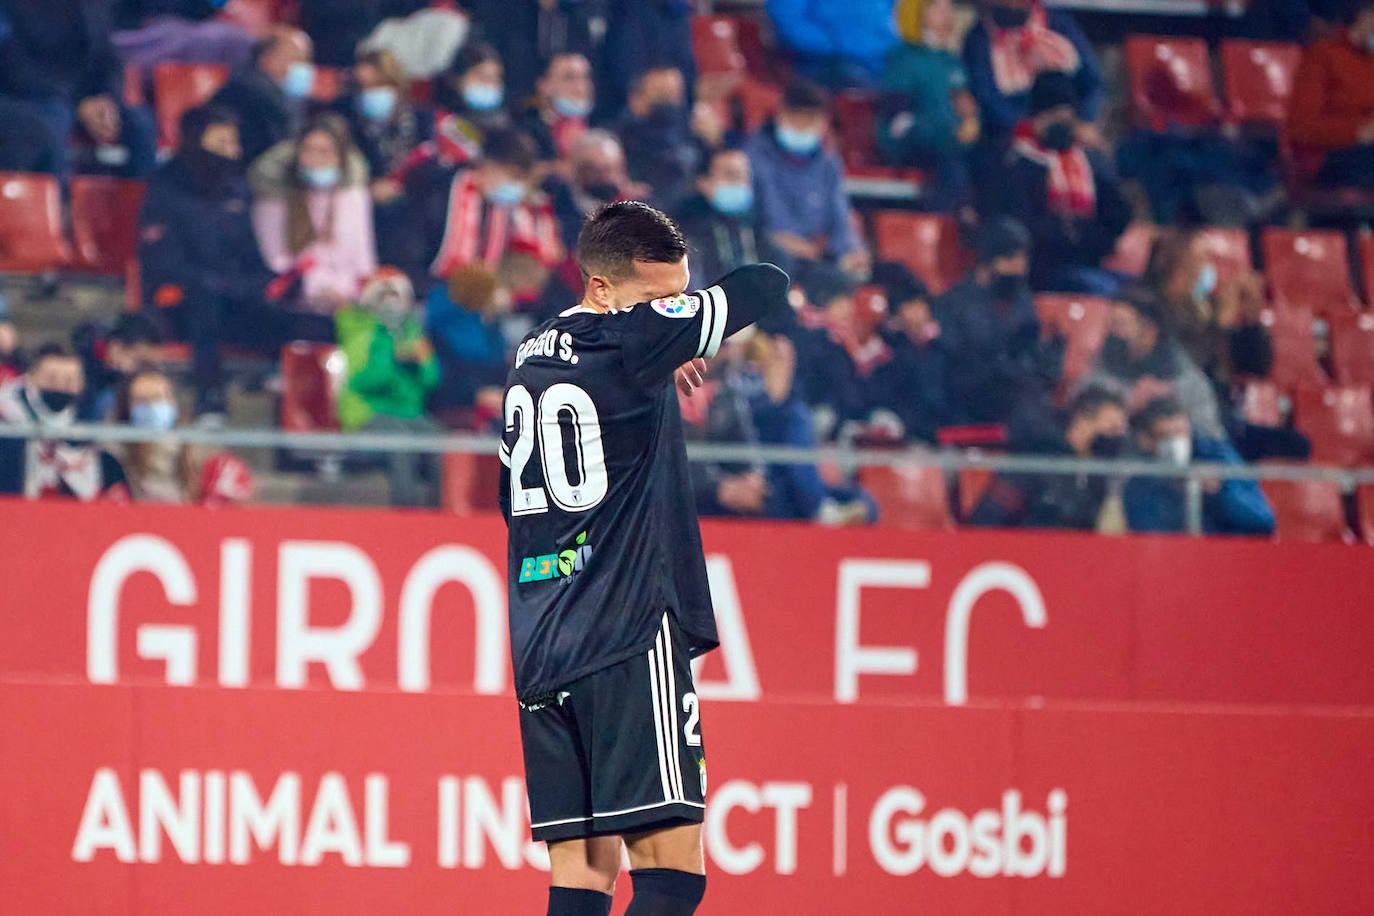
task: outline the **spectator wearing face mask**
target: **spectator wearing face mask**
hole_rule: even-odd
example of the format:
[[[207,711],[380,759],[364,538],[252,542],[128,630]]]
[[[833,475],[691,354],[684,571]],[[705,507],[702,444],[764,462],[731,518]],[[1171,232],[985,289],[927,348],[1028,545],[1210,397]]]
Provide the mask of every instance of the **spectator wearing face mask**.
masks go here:
[[[1000,474],[994,477],[967,522],[977,526],[1096,530],[1103,519],[1110,484],[1103,475],[1063,474]],[[1070,403],[1062,430],[1054,439],[1035,441],[1028,450],[1041,454],[1066,457],[1108,459],[1120,456],[1125,445],[1127,425],[1125,406],[1119,397],[1101,389],[1085,389]]]
[[[126,378],[137,368],[155,357],[161,338],[155,323],[145,315],[137,313],[125,313],[110,327],[104,328],[93,323],[84,323],[75,329],[72,342],[74,350],[82,358],[85,387],[82,398],[78,401],[76,419],[80,422],[99,422],[107,419],[113,410],[117,393]]]
[[[580,53],[560,53],[551,58],[536,85],[535,94],[517,120],[517,126],[535,141],[539,161],[547,162],[556,160],[566,155],[577,138],[586,131],[595,100],[595,92],[590,62]]]
[[[756,207],[773,244],[786,256],[792,272],[803,272],[808,265],[825,261],[848,271],[858,272],[868,264],[868,256],[849,221],[850,202],[844,187],[844,168],[838,156],[824,146],[830,119],[828,94],[814,84],[795,79],[785,87],[780,113],[750,137],[745,146],[753,171]]]
[[[139,217],[139,260],[144,312],[153,316],[164,336],[189,342],[191,349],[191,378],[195,388],[195,414],[199,417],[221,417],[226,412],[221,344],[251,345],[270,353],[279,347],[284,330],[280,314],[268,306],[266,292],[274,276],[263,260],[254,235],[237,119],[229,110],[205,106],[188,110],[180,121],[181,148],[150,180]]]
[[[234,114],[238,121],[244,160],[251,163],[275,145],[295,135],[299,128],[314,84],[313,46],[309,37],[299,29],[278,25],[255,45],[249,62],[234,70],[226,84],[212,97],[211,104]]]
[[[495,47],[482,41],[469,41],[456,55],[447,71],[439,76],[434,83],[435,106],[454,119],[457,131],[471,142],[470,155],[464,161],[477,158],[486,131],[510,126],[510,116],[507,108],[503,62]]]
[[[1026,119],[1018,124],[994,209],[1022,221],[1031,234],[1033,255],[1031,279],[1033,289],[1113,295],[1119,287],[1122,278],[1100,267],[1100,261],[1114,251],[1116,242],[1130,221],[1132,211],[1122,193],[1111,162],[1097,149],[1083,146],[1079,140],[1074,81],[1064,74],[1050,71],[1038,76],[1030,91]]]
[[[691,0],[607,0],[606,29],[599,69],[598,115],[613,117],[623,110],[637,75],[655,67],[670,67],[678,70],[689,87],[695,82],[697,74],[691,31],[695,10]]]
[[[1168,310],[1158,297],[1143,288],[1129,291],[1111,305],[1106,338],[1093,369],[1080,381],[1080,387],[1103,387],[1118,393],[1135,409],[1161,396],[1171,396],[1181,403],[1187,412],[1191,427],[1202,437],[1225,441],[1226,434],[1215,389],[1174,335]]]
[[[254,495],[254,483],[251,471],[243,460],[229,453],[153,437],[146,441],[124,443],[119,452],[133,501],[220,506],[247,503]],[[115,422],[132,426],[152,434],[169,432],[177,427],[179,413],[174,385],[169,376],[155,368],[143,367],[136,370],[123,381],[117,398],[113,418]]]
[[[250,178],[254,191],[253,226],[264,261],[280,278],[273,292],[295,313],[293,336],[297,339],[327,341],[333,339],[332,313],[353,300],[365,279],[375,272],[377,261],[367,163],[352,142],[347,125],[339,116],[328,112],[311,119],[297,140],[280,143],[254,164]]]
[[[689,262],[692,274],[691,288],[704,288],[737,267],[750,263],[771,262],[776,258],[770,241],[760,224],[755,206],[751,167],[747,156],[741,149],[724,147],[711,154],[707,171],[696,182],[697,194],[687,199],[678,210],[676,218],[691,251]]]
[[[975,265],[963,281],[930,303],[940,330],[938,345],[945,354],[945,393],[948,400],[949,420],[955,424],[1006,424],[1018,413],[1026,414],[1028,406],[1047,403],[1062,369],[1063,344],[1061,339],[1043,340],[1028,281],[1031,240],[1024,226],[1009,217],[997,217],[985,223],[978,233]]]
[[[872,282],[883,289],[891,313],[881,336],[891,352],[891,359],[874,370],[870,397],[872,408],[890,411],[899,419],[905,440],[935,444],[937,430],[948,423],[948,397],[945,391],[947,353],[940,344],[940,326],[934,318],[928,288],[904,265],[894,262],[880,262],[874,265]]]
[[[480,38],[496,46],[507,68],[507,94],[512,99],[524,99],[539,90],[539,83],[547,65],[560,56],[580,56],[591,61],[599,61],[604,43],[606,2],[599,0],[465,0],[462,6],[472,17]],[[684,44],[690,54],[690,41]],[[645,0],[632,0],[642,4]]]
[[[633,180],[644,183],[650,190],[649,202],[659,209],[674,210],[690,192],[692,180],[700,171],[703,153],[691,131],[686,103],[687,91],[682,71],[673,66],[655,66],[638,75],[631,85],[627,110],[616,128],[625,152],[628,173]]]
[[[561,239],[566,250],[573,250],[584,220],[601,206],[618,200],[637,199],[649,196],[649,187],[632,181],[628,175],[626,157],[619,138],[612,132],[601,129],[591,129],[579,137],[571,146],[567,158],[566,178],[556,174],[545,180],[543,186],[550,199],[559,224]],[[569,279],[580,283],[580,275],[570,275]]]
[[[437,432],[440,428],[425,412],[426,397],[439,381],[439,366],[415,305],[413,287],[402,272],[384,267],[366,284],[356,308],[345,308],[336,314],[338,343],[347,365],[345,384],[339,400],[339,422],[343,431],[405,432],[418,433]],[[396,451],[388,455],[391,504],[398,506],[433,506],[434,498],[430,485],[434,477],[427,455]]]
[[[1314,172],[1318,183],[1329,186],[1374,187],[1374,2],[1363,0],[1350,4],[1347,26],[1311,43],[1305,50],[1293,83],[1293,93],[1288,108],[1288,135],[1294,145],[1298,166]]]
[[[889,165],[921,168],[930,174],[921,195],[930,209],[951,210],[965,202],[969,186],[968,158],[981,133],[976,102],[968,90],[968,79],[962,63],[951,47],[955,13],[951,0],[928,0],[920,5],[918,38],[896,44],[885,59],[881,83],[882,94],[877,115],[877,142],[883,158]]]
[[[30,499],[64,498],[91,501],[127,502],[129,495],[124,473],[119,461],[107,452],[92,445],[58,438],[44,439],[13,437],[0,439],[0,494],[21,495]],[[42,424],[58,436],[75,422],[76,405],[85,385],[80,358],[67,348],[52,343],[39,349],[25,375],[0,385],[0,424]]]
[[[1233,448],[1223,441],[1195,435],[1184,406],[1173,398],[1161,397],[1149,402],[1130,419],[1136,449],[1141,456],[1184,468],[1193,462],[1238,465],[1243,463]],[[1269,536],[1275,531],[1275,518],[1257,481],[1237,479],[1202,479],[1202,526],[1205,534]],[[1130,530],[1140,532],[1184,532],[1186,525],[1184,478],[1137,477],[1127,480],[1123,492],[1123,505]]]

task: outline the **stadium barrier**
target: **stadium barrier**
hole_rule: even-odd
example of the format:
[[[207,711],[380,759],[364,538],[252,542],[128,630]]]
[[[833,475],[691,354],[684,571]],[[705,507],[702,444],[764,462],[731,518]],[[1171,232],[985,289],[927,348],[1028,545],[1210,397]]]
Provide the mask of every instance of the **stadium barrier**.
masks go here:
[[[703,530],[724,645],[698,668],[711,793],[704,836],[712,875],[706,912],[897,913],[1370,912],[1374,907],[1374,781],[1374,667],[1368,664],[1374,567],[1348,548],[1157,537],[824,530],[796,524],[709,522]],[[547,860],[529,838],[505,634],[504,528],[497,517],[358,510],[217,510],[5,501],[0,504],[0,890],[7,911],[109,913],[527,913],[541,910]]]

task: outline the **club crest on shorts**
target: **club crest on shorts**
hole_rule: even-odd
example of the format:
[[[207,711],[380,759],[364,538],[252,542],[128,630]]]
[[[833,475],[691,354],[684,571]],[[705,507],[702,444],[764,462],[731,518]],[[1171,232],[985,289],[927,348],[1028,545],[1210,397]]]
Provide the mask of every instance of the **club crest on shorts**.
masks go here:
[[[661,298],[652,300],[650,304],[653,309],[668,318],[691,318],[696,314],[700,307],[698,296],[684,293],[676,296]]]

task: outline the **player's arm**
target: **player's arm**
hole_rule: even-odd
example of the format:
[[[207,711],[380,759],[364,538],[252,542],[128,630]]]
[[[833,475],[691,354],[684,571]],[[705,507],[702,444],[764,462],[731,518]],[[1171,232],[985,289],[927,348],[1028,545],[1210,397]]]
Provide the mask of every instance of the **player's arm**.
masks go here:
[[[633,376],[646,387],[668,382],[677,368],[691,359],[713,357],[726,338],[774,311],[787,308],[788,275],[773,264],[754,264],[737,268],[709,288],[638,305],[626,316],[627,332],[623,353],[625,364]]]

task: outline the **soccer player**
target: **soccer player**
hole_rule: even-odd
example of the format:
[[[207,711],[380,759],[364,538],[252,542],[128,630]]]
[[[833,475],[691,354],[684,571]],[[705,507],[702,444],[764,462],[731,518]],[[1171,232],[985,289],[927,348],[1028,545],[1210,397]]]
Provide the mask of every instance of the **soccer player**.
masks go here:
[[[624,839],[632,869],[632,916],[685,916],[696,911],[706,882],[701,840],[706,774],[698,705],[688,661],[718,645],[674,381],[690,391],[724,338],[786,304],[787,275],[770,264],[739,267],[708,289],[688,293],[688,246],[670,218],[641,202],[616,202],[591,215],[580,232],[576,254],[587,290],[580,304],[530,332],[517,349],[505,393],[500,500],[508,525],[510,635],[533,837],[548,843],[552,869],[548,914],[556,916],[608,915]]]

